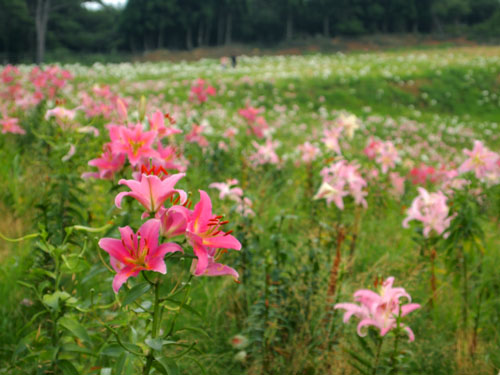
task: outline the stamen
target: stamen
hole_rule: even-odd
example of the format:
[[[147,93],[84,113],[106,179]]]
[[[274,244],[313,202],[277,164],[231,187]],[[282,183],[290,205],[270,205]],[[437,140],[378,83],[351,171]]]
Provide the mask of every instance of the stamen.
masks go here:
[[[233,234],[233,230],[231,230],[227,232],[223,235],[226,236],[227,236],[231,234],[232,232]]]

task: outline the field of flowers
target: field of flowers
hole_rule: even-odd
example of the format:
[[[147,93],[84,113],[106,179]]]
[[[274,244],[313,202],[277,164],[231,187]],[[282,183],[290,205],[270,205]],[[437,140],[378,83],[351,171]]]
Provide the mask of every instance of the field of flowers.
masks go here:
[[[475,47],[377,53],[240,58],[235,69],[213,59],[190,63],[153,63],[81,66],[3,66],[0,72],[0,374],[216,374],[497,374],[500,369],[500,279],[496,267],[500,261],[500,47]]]

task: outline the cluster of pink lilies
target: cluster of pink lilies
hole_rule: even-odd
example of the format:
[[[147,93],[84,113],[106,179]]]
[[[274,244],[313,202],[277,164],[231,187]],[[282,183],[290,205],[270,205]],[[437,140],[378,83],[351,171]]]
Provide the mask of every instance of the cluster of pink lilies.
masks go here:
[[[135,234],[129,226],[119,228],[122,239],[104,238],[99,241],[99,246],[110,255],[110,263],[117,273],[113,281],[113,288],[116,293],[129,277],[135,277],[142,271],[153,271],[165,274],[167,271],[164,258],[167,253],[183,252],[182,247],[174,242],[159,243],[160,238],[168,241],[174,238],[184,237],[191,246],[196,257],[193,261],[191,269],[195,276],[211,276],[230,275],[238,280],[238,274],[233,268],[217,262],[223,252],[217,249],[230,249],[241,250],[241,243],[228,231],[223,230],[224,225],[228,223],[223,217],[212,214],[212,204],[209,196],[205,191],[199,190],[200,199],[192,211],[186,192],[175,188],[176,183],[186,174],[181,173],[162,178],[155,174],[153,169],[150,174],[142,172],[137,179],[127,180],[120,180],[119,184],[127,185],[130,191],[120,193],[116,196],[115,203],[117,207],[121,208],[122,199],[128,196],[137,200],[145,209],[142,218],[152,217],[143,224]],[[164,205],[170,202],[169,206]]]
[[[21,127],[17,114],[19,110],[25,111],[35,107],[43,100],[50,100],[54,99],[59,91],[65,86],[67,82],[73,78],[72,74],[68,71],[55,66],[50,67],[44,70],[36,66],[27,74],[22,73],[17,67],[11,65],[7,65],[0,74],[0,110],[1,117],[0,122],[2,133],[25,134],[25,130]]]

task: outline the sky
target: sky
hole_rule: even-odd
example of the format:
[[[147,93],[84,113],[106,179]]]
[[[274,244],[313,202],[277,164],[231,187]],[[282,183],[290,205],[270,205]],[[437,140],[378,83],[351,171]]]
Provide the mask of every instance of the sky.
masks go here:
[[[103,3],[117,7],[123,7],[127,1],[128,0],[102,0]],[[84,5],[89,9],[99,9],[100,7],[100,5],[91,3],[88,3]]]

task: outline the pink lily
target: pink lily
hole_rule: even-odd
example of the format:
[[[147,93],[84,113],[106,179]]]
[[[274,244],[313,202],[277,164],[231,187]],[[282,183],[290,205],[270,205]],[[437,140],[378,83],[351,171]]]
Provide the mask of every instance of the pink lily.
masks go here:
[[[328,206],[333,201],[340,210],[344,209],[343,197],[349,195],[349,193],[343,190],[345,184],[341,183],[336,183],[332,185],[325,181],[324,180],[317,193],[317,194],[312,198],[316,200],[320,199],[325,198]]]
[[[359,290],[354,293],[354,300],[360,304],[348,303],[339,303],[334,306],[335,309],[342,309],[346,310],[343,320],[346,324],[352,315],[360,319],[357,330],[359,336],[364,336],[367,334],[362,332],[362,328],[372,325],[380,330],[380,335],[384,336],[391,330],[397,328],[398,324],[396,319],[406,316],[411,312],[421,307],[419,304],[411,303],[401,305],[400,298],[405,298],[411,302],[411,298],[404,288],[393,288],[394,277],[389,277],[383,282],[378,294],[370,290]],[[409,341],[414,341],[414,334],[410,327],[400,323],[400,325],[407,333],[409,337]]]
[[[116,98],[115,105],[116,107],[116,111],[118,115],[118,119],[120,123],[126,123],[128,118],[127,104],[126,103],[122,98]]]
[[[199,189],[200,197],[200,201],[195,205],[193,213],[189,221],[186,232],[187,238],[193,248],[194,252],[198,259],[195,268],[194,274],[197,276],[204,274],[211,263],[209,259],[211,252],[210,248],[228,248],[237,250],[241,250],[241,244],[234,236],[230,235],[231,232],[224,232],[219,228],[228,222],[220,221],[222,216],[213,216],[212,211],[212,206],[210,198],[205,191]]]
[[[223,199],[227,196],[232,200],[237,201],[241,200],[243,193],[242,189],[238,187],[232,187],[237,184],[238,184],[238,180],[234,179],[230,179],[225,182],[215,182],[210,184],[209,187],[218,189],[220,191],[219,195],[219,199]]]
[[[233,268],[223,264],[215,262],[220,258],[224,251],[217,253],[216,248],[207,248],[208,259],[208,263],[206,268],[204,272],[200,274],[197,273],[198,259],[194,259],[191,266],[191,272],[196,276],[223,276],[228,275],[232,276],[236,280],[238,280],[239,276],[238,272]]]
[[[378,149],[378,155],[376,161],[381,165],[381,169],[384,174],[390,169],[394,168],[396,164],[400,162],[401,160],[398,154],[398,152],[393,143],[389,141],[381,143]]]
[[[257,149],[254,154],[250,155],[249,160],[253,162],[251,163],[256,166],[266,164],[268,163],[273,164],[279,164],[280,160],[278,156],[275,151],[279,144],[279,141],[274,141],[268,137],[265,144],[261,145],[254,141],[252,141],[252,145]]]
[[[341,127],[333,127],[329,129],[324,129],[323,133],[324,135],[325,136],[321,139],[327,148],[328,149],[333,151],[337,154],[341,155],[341,149],[339,143],[339,139],[341,135],[343,128]]]
[[[113,289],[116,294],[123,284],[127,281],[129,277],[136,277],[140,271],[153,271],[165,274],[167,271],[164,256],[168,253],[180,251],[182,252],[182,248],[177,243],[170,243],[158,244],[158,240],[160,227],[160,222],[153,218],[142,225],[136,235],[129,226],[119,228],[122,239],[104,238],[99,241],[99,246],[110,255],[110,262],[113,268],[117,273],[114,278],[113,283]]]
[[[340,210],[344,210],[343,196],[351,195],[354,199],[355,203],[367,207],[367,203],[364,197],[368,194],[363,190],[367,184],[358,171],[359,166],[354,163],[349,164],[344,160],[339,160],[338,162],[334,163],[329,166],[322,169],[320,173],[323,178],[323,182],[319,190],[313,199],[318,199],[325,198],[328,206],[333,201]]]
[[[441,235],[449,226],[454,216],[449,216],[449,208],[446,203],[447,199],[445,195],[440,191],[434,193],[430,193],[423,188],[419,187],[418,189],[419,195],[413,201],[410,207],[407,211],[407,215],[402,224],[405,229],[409,226],[409,221],[415,220],[420,221],[423,225],[423,235],[428,238],[431,231],[435,231],[437,235]],[[446,232],[443,237],[446,238],[448,234]]]
[[[390,193],[396,197],[400,197],[404,194],[405,188],[405,177],[400,176],[397,172],[392,172],[390,173],[389,174],[389,179],[392,186],[389,191]]]
[[[478,179],[482,179],[490,172],[498,168],[497,163],[500,159],[500,155],[496,153],[491,151],[486,147],[485,147],[481,141],[475,140],[474,143],[474,147],[472,150],[464,149],[463,153],[469,157],[459,168],[459,172],[464,173],[469,171],[473,171]]]
[[[98,168],[100,172],[94,172],[84,173],[81,178],[85,178],[92,177],[102,179],[111,179],[115,172],[121,170],[125,162],[125,155],[121,154],[114,154],[111,149],[111,145],[108,143],[103,146],[104,150],[100,158],[93,159],[88,162],[88,166],[94,166]]]
[[[160,234],[165,237],[169,238],[185,234],[190,216],[193,214],[187,207],[176,205],[171,207],[167,210],[161,210],[159,214],[161,225]]]
[[[63,130],[67,130],[72,124],[74,120],[76,115],[76,111],[67,109],[63,107],[56,107],[47,111],[45,115],[45,119],[47,120],[54,117],[57,123]]]
[[[24,129],[18,125],[18,118],[13,118],[7,117],[0,120],[0,124],[2,125],[2,132],[3,134],[7,133],[20,134],[24,134],[26,133]]]
[[[182,190],[174,189],[175,184],[186,174],[180,173],[169,176],[163,180],[158,177],[159,176],[142,174],[140,181],[134,180],[130,180],[120,179],[119,184],[128,186],[133,191],[127,192],[122,192],[117,195],[115,199],[115,205],[120,208],[123,197],[130,196],[139,201],[146,209],[150,213],[156,213],[167,199],[176,194],[179,195],[181,203],[185,202],[187,198],[187,194]]]
[[[127,154],[130,163],[133,167],[139,162],[142,157],[158,157],[158,152],[151,147],[156,137],[156,131],[143,131],[141,124],[136,124],[135,126],[131,127],[113,125],[109,127],[110,137],[112,141],[111,146],[114,153],[123,153]]]
[[[244,108],[238,110],[238,114],[245,118],[249,124],[253,124],[256,121],[257,115],[261,113],[263,109],[253,107],[251,106],[246,106],[248,107]]]
[[[189,98],[190,100],[194,100],[196,98],[200,104],[206,102],[209,95],[210,96],[215,96],[216,92],[215,88],[207,84],[206,84],[205,80],[204,80],[200,78],[195,81],[195,82],[191,88]]]
[[[191,131],[185,136],[186,141],[194,143],[198,143],[200,147],[207,147],[209,143],[208,144],[208,140],[203,136],[204,128],[206,127],[202,124],[203,125],[198,125],[193,123]]]
[[[309,164],[313,162],[317,157],[320,153],[320,149],[309,142],[308,141],[298,146],[298,150],[301,152],[301,156],[302,160],[305,164]]]
[[[171,119],[169,114],[164,115],[161,111],[157,111],[152,114],[149,118],[150,129],[156,131],[159,136],[162,137],[168,136],[181,133],[181,130],[171,127],[165,127],[165,118]],[[172,119],[170,124],[174,123]]]
[[[370,138],[367,145],[363,151],[366,156],[370,159],[375,159],[375,158],[379,152],[379,150],[382,144],[382,142],[373,138],[374,137],[370,137]]]

